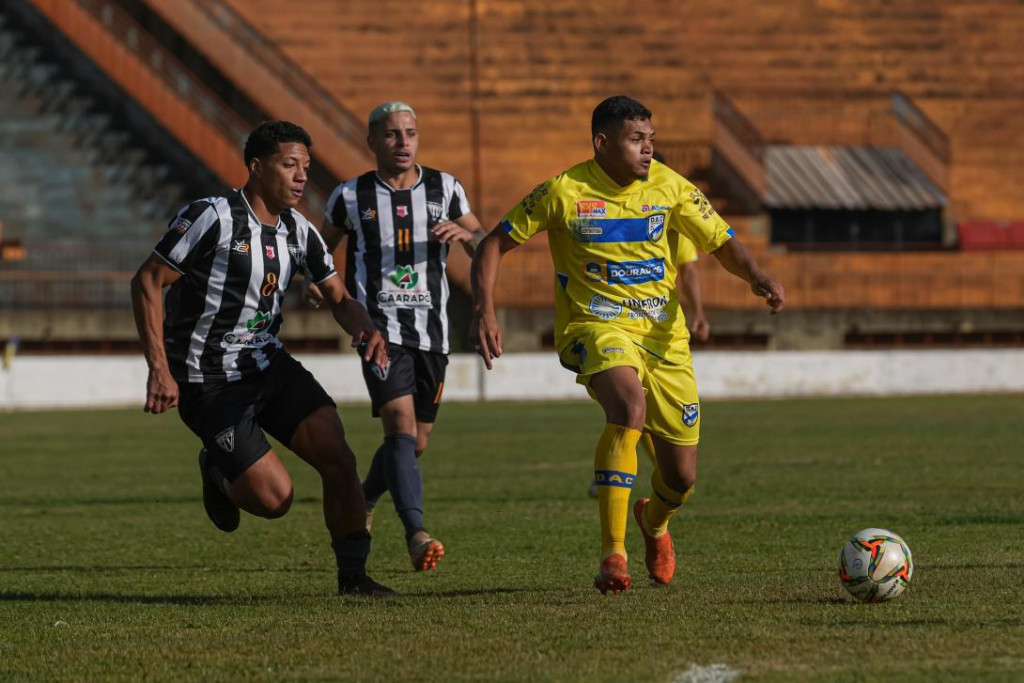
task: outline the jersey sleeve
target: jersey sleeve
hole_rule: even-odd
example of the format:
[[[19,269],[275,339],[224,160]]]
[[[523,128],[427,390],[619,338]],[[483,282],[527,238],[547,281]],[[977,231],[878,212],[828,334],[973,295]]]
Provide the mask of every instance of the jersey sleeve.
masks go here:
[[[458,180],[453,178],[452,185],[451,196],[448,203],[447,212],[449,220],[454,220],[470,213],[471,209],[467,194],[463,186]]]
[[[175,270],[184,273],[202,256],[216,247],[220,221],[218,213],[213,203],[207,200],[198,200],[181,208],[168,224],[168,230],[156,245],[154,252]]]
[[[676,254],[676,264],[681,265],[696,262],[698,259],[698,253],[693,243],[686,237],[680,234]]]
[[[679,195],[670,215],[670,228],[675,229],[702,251],[709,253],[719,248],[735,234],[731,227],[721,218],[701,191],[690,183],[680,187]]]
[[[305,249],[305,258],[303,271],[308,280],[318,284],[336,274],[333,258],[319,232],[312,224],[308,224]]]
[[[351,219],[348,214],[346,202],[344,196],[345,184],[339,184],[334,190],[328,199],[325,211],[325,221],[329,224],[334,226],[346,233],[352,232],[353,226]]]
[[[555,201],[554,178],[539,185],[518,204],[506,214],[499,224],[502,229],[518,243],[524,243],[531,237],[540,232],[548,229],[551,217],[555,215],[553,208]]]

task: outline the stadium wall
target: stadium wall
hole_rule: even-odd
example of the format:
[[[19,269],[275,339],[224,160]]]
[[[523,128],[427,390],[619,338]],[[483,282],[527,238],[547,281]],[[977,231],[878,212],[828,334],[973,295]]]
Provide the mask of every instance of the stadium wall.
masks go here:
[[[1024,349],[982,350],[758,352],[701,352],[694,360],[703,399],[978,393],[991,392],[1024,392]],[[41,356],[15,358],[8,369],[0,370],[0,410],[141,406],[147,375],[143,359],[131,356]],[[586,390],[575,384],[573,375],[559,367],[554,353],[511,354],[498,360],[493,371],[486,373],[481,362],[473,355],[453,355],[448,371],[444,398],[458,401],[587,400]],[[341,403],[366,403],[366,395],[357,360],[353,355],[296,355],[317,376],[331,395]]]

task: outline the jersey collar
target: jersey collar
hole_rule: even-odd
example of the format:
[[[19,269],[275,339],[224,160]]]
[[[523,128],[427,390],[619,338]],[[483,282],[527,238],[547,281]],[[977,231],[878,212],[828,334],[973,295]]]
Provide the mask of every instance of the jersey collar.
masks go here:
[[[630,185],[622,186],[608,176],[597,161],[592,158],[588,162],[592,174],[607,191],[612,195],[627,195],[637,193],[643,186],[645,181],[639,180],[634,180]]]
[[[424,176],[422,167],[417,163],[415,166],[418,174],[417,181],[409,188],[397,189],[393,187],[380,176],[378,171],[374,171],[375,180],[382,186],[389,190],[391,193],[409,190],[407,191],[415,190],[423,181]]]
[[[265,225],[256,215],[244,193],[244,188],[238,190],[239,195],[244,203],[247,209],[249,217],[254,221],[256,225],[261,226]],[[277,217],[277,223],[275,229],[279,231],[283,229],[282,220],[280,214]]]

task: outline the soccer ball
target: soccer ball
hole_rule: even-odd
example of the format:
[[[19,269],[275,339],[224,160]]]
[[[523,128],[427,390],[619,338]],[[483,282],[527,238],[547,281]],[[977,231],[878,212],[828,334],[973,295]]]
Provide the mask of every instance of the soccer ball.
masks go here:
[[[852,596],[861,601],[875,603],[890,600],[902,594],[911,581],[913,573],[913,561],[910,549],[900,536],[888,530],[868,527],[858,532],[842,546],[839,556],[839,576],[843,585]]]

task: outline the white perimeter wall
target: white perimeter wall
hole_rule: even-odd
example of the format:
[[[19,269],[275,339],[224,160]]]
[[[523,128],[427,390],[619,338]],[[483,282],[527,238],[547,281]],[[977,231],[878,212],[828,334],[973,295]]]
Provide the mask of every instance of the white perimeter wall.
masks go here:
[[[702,399],[731,398],[1001,392],[1024,392],[1024,349],[989,350],[774,352],[699,352],[694,359]],[[0,410],[39,408],[114,406],[142,406],[147,372],[142,357],[64,356],[16,357],[9,370],[0,370]],[[588,400],[585,390],[576,384],[574,375],[560,367],[554,353],[512,354],[497,360],[493,371],[487,372],[477,356],[453,355],[448,371],[444,398],[450,401],[505,400]],[[366,394],[357,359],[351,355],[297,355],[339,402],[366,403]]]

